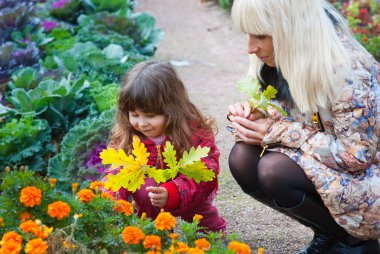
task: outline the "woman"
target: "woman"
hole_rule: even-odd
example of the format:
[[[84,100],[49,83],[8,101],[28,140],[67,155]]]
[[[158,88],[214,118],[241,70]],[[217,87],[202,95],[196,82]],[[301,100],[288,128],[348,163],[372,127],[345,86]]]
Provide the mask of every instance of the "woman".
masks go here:
[[[274,101],[289,114],[284,117],[276,108],[268,108],[268,114],[253,108],[247,103],[239,103],[229,106],[229,117],[238,141],[230,152],[229,163],[231,172],[243,191],[257,200],[293,218],[314,231],[314,238],[305,248],[297,253],[380,253],[379,239],[380,235],[380,153],[379,149],[380,119],[380,65],[351,35],[345,21],[333,7],[323,0],[235,0],[232,10],[232,18],[236,26],[248,35],[248,52],[251,56],[250,76],[258,80],[264,90],[269,84],[279,90]]]

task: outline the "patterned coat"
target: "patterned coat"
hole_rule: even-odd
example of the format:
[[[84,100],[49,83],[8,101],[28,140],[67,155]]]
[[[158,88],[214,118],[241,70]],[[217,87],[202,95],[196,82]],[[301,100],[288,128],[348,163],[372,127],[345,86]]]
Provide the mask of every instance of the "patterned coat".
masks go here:
[[[350,52],[354,52],[352,59],[352,78],[346,80],[341,92],[328,110],[320,110],[319,112],[325,131],[321,131],[318,124],[314,123],[311,114],[302,114],[295,108],[290,109],[282,105],[289,115],[285,118],[275,111],[269,113],[273,123],[263,141],[263,145],[274,145],[273,151],[278,151],[287,155],[301,166],[309,179],[313,182],[323,201],[336,221],[351,235],[364,239],[380,239],[380,233],[380,128],[380,64],[358,44],[347,39],[343,41]]]

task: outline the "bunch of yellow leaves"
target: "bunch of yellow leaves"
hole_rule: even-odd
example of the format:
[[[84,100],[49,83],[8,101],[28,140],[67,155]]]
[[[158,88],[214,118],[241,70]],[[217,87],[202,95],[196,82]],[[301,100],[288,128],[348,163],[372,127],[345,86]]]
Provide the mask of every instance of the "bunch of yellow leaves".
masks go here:
[[[158,169],[152,166],[147,165],[148,161],[149,155],[145,146],[136,135],[134,136],[132,145],[133,147],[132,154],[127,156],[123,149],[116,150],[112,148],[105,149],[99,154],[103,164],[111,164],[111,169],[116,169],[121,168],[117,174],[113,175],[111,174],[107,176],[107,181],[105,184],[105,188],[117,192],[120,188],[124,188],[132,192],[134,192],[142,186],[145,182],[145,175],[147,175],[158,183],[167,181],[170,179],[174,179],[179,173],[183,174],[199,183],[201,181],[212,181],[215,177],[215,173],[206,167],[205,163],[200,160],[205,157],[206,157],[210,149],[209,147],[202,147],[198,146],[197,148],[192,147],[189,152],[185,151],[181,159],[177,161],[176,152],[172,144],[168,141],[166,142],[164,150],[162,154],[166,163],[168,168],[164,169]]]

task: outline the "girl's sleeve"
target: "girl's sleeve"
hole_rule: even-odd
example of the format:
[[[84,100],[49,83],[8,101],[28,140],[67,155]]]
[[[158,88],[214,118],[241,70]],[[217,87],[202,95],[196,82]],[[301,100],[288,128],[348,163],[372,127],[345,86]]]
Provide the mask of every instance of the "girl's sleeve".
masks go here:
[[[199,137],[193,134],[193,146],[196,147],[199,145],[202,147],[209,147],[210,149],[207,157],[200,159],[206,164],[207,168],[213,170],[215,174],[215,178],[211,181],[207,182],[202,181],[198,183],[184,175],[180,174],[174,179],[170,182],[174,184],[178,189],[180,197],[179,207],[178,208],[180,211],[184,209],[185,210],[198,205],[198,204],[207,199],[212,201],[215,195],[218,185],[217,175],[218,175],[220,170],[219,165],[219,157],[220,153],[218,149],[215,144],[214,137]]]
[[[378,89],[376,81],[370,78],[352,81],[347,81],[342,91],[332,106],[331,112],[334,131],[334,136],[324,132],[318,132],[313,128],[305,126],[298,122],[293,122],[288,119],[282,120],[275,120],[266,136],[264,137],[263,144],[271,144],[275,143],[292,148],[299,148],[304,153],[312,156],[325,165],[330,168],[352,172],[360,171],[369,167],[377,151],[378,135],[376,125],[377,106],[376,105],[376,95],[373,89]]]

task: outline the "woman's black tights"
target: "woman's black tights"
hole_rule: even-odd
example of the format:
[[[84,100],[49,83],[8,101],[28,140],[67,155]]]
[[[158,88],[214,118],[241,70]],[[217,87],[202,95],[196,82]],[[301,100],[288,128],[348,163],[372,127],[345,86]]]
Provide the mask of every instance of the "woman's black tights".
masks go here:
[[[301,167],[287,156],[277,152],[267,152],[260,158],[262,148],[258,146],[248,145],[242,142],[235,144],[231,151],[229,158],[229,164],[231,173],[244,192],[261,202],[297,220],[306,226],[312,227],[315,232],[326,232],[333,235],[338,238],[345,238],[350,237],[335,221],[324,204],[311,181],[308,179]]]
[[[238,142],[233,148],[230,154],[229,161],[230,170],[233,176],[244,192],[248,194],[252,193],[260,189],[264,190],[275,202],[279,207],[293,207],[301,202],[305,193],[310,196],[319,197],[319,196],[313,184],[307,177],[302,169],[286,155],[275,152],[269,152],[260,158],[260,154],[263,148],[259,146],[248,145],[242,142]]]

